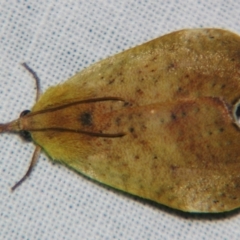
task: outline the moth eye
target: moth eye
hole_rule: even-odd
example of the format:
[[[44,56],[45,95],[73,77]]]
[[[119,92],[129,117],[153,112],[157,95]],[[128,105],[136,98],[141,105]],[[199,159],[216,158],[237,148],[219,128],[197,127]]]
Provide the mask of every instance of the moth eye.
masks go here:
[[[20,135],[24,140],[30,142],[28,141],[32,141],[32,137],[29,131],[23,130],[22,129],[19,133]]]
[[[26,115],[32,111],[29,110],[25,110],[21,112],[20,117],[22,117]]]
[[[32,141],[32,138],[30,132],[25,130],[21,130],[19,133],[22,138],[26,141]],[[25,110],[21,112],[20,117],[22,117],[26,115],[32,111],[29,110]]]
[[[238,101],[234,106],[233,110],[233,114],[235,121],[239,126],[240,124],[240,101]]]

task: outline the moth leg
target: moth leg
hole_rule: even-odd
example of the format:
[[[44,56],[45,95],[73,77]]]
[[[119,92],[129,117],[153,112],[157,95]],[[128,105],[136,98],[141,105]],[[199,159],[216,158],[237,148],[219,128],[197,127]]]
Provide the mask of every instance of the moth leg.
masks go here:
[[[23,177],[10,189],[13,191],[19,186],[20,186],[25,179],[29,176],[32,170],[38,159],[41,152],[41,148],[40,146],[36,146],[35,151],[34,151],[30,165],[27,171]]]
[[[40,80],[35,71],[32,70],[27,64],[28,63],[22,63],[22,65],[25,69],[29,71],[35,80],[36,82],[36,102],[38,101],[41,94],[40,85]]]

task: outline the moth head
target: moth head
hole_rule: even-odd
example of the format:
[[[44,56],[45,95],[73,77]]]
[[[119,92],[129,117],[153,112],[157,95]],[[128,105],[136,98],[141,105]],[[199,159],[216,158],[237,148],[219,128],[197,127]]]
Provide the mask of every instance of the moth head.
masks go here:
[[[32,141],[32,137],[30,132],[25,130],[20,130],[19,133],[23,140],[24,139],[26,141]],[[20,118],[25,116],[29,114],[31,111],[29,110],[25,110],[21,112],[20,117]]]

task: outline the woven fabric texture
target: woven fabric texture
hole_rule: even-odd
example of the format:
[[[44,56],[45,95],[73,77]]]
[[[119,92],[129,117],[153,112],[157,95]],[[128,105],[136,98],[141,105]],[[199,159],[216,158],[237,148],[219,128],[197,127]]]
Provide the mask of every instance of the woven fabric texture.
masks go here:
[[[41,80],[42,93],[50,86],[60,83],[82,69],[99,60],[167,33],[184,28],[214,27],[228,29],[240,34],[240,1],[222,0],[217,1],[139,0],[132,1],[120,0],[85,1],[77,0],[2,0],[0,6],[0,122],[7,122],[17,118],[22,110],[31,109],[35,100],[35,83],[30,74],[23,69],[21,63],[26,62],[36,71]],[[240,239],[240,215],[237,211],[231,214],[222,214],[221,216],[188,214],[179,213],[161,206],[151,204],[94,183],[63,166],[52,162],[45,154],[41,155],[31,175],[19,188],[13,192],[9,191],[13,184],[22,177],[28,167],[34,148],[33,144],[24,142],[17,136],[10,134],[2,134],[0,140],[0,239],[95,239],[154,239],[198,239]]]

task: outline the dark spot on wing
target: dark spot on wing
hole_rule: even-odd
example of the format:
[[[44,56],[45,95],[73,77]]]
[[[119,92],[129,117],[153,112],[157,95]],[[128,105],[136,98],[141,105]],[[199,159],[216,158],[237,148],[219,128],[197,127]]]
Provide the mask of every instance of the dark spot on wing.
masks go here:
[[[92,114],[89,112],[85,112],[81,114],[80,117],[81,124],[84,126],[91,126],[92,124]]]
[[[132,134],[134,131],[134,127],[130,127],[129,130]]]

